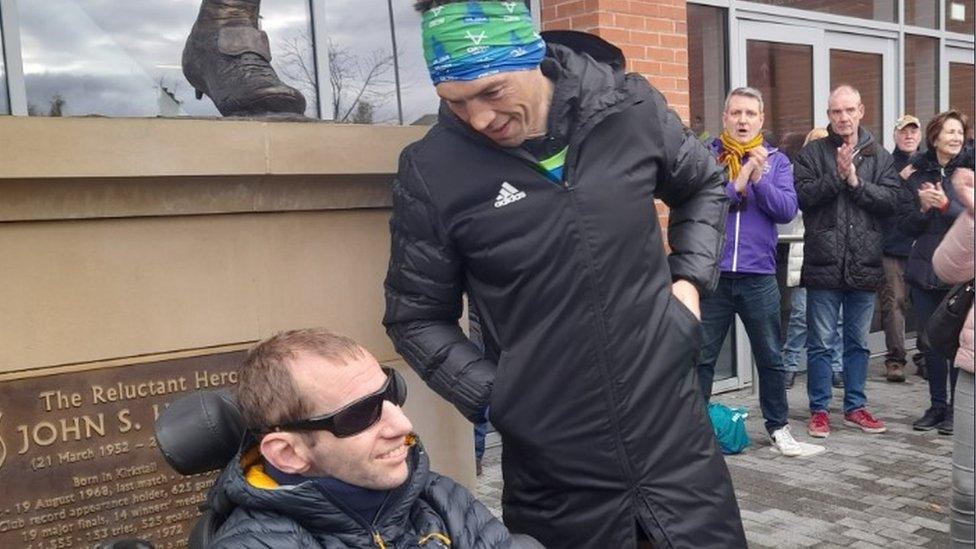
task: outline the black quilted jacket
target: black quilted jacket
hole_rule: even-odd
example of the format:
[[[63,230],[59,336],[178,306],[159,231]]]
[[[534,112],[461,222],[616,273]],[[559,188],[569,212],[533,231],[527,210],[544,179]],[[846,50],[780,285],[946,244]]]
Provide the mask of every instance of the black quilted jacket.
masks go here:
[[[418,442],[409,456],[410,474],[404,485],[393,493],[372,524],[364,523],[353,514],[346,512],[341,503],[325,496],[312,482],[269,489],[253,487],[245,478],[241,457],[237,457],[222,473],[210,494],[210,502],[216,512],[227,517],[210,547],[228,549],[367,548],[484,549],[521,547],[512,538],[503,524],[497,519],[463,487],[448,478],[429,471],[428,457]]]
[[[723,169],[641,75],[625,74],[621,50],[594,36],[566,31],[544,34],[549,49],[542,71],[556,83],[548,130],[565,136],[569,146],[561,182],[548,179],[525,150],[496,147],[442,108],[438,126],[403,152],[393,189],[392,250],[387,280],[385,325],[398,350],[428,384],[472,420],[490,403],[489,418],[503,438],[504,519],[509,528],[532,535],[550,549],[633,549],[639,528],[651,535],[657,548],[730,549],[746,545],[728,470],[718,450],[693,373],[701,338],[699,321],[670,293],[673,278],[688,279],[704,289],[716,283],[727,207]],[[477,305],[486,341],[497,343],[497,359],[486,358],[458,326],[465,290]],[[666,255],[654,201],[659,196],[671,207],[668,234],[671,253]]]
[[[917,164],[917,169],[908,181],[909,192],[903,200],[899,218],[901,229],[914,240],[906,267],[905,279],[914,286],[924,289],[947,289],[952,286],[942,282],[935,273],[932,263],[932,258],[936,249],[958,215],[964,211],[964,207],[958,200],[951,179],[954,172],[958,167],[973,168],[972,156],[965,154],[958,155],[952,159],[943,167],[938,164],[934,151],[929,150]],[[918,192],[920,186],[925,182],[932,183],[940,182],[949,201],[949,206],[945,212],[933,209],[921,214]]]
[[[804,255],[800,284],[806,288],[840,290],[850,289],[874,291],[882,284],[884,276],[882,265],[882,219],[896,212],[906,190],[895,169],[891,155],[878,144],[867,129],[860,127],[855,158],[856,169],[860,184],[853,189],[837,175],[836,150],[842,143],[841,138],[828,129],[828,137],[811,142],[800,151],[794,161],[794,181],[805,224]]]

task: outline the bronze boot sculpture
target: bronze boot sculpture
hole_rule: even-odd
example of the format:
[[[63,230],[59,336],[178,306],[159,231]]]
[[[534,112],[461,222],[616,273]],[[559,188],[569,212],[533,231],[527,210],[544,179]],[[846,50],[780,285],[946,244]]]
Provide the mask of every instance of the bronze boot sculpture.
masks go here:
[[[204,94],[209,96],[223,116],[250,116],[280,113],[304,114],[306,104],[305,98],[299,91],[283,83],[270,65],[271,55],[267,34],[257,28],[261,0],[203,0],[198,17],[188,37],[182,56],[183,73],[196,92],[197,100]]]

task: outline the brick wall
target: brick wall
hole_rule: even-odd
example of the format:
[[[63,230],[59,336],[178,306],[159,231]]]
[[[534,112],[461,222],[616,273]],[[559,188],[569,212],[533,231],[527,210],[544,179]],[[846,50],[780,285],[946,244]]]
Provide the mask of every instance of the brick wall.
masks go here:
[[[621,48],[627,59],[627,70],[643,74],[658,89],[665,95],[669,103],[680,115],[685,122],[689,120],[688,53],[685,0],[541,0],[541,18],[543,30],[581,30],[597,35]]]
[[[541,0],[541,20],[543,30],[578,30],[595,34],[619,47],[627,58],[627,71],[641,73],[664,94],[670,104],[687,124],[690,116],[689,103],[687,16],[685,0]],[[659,221],[665,233],[665,247],[669,210],[658,200],[656,206]]]

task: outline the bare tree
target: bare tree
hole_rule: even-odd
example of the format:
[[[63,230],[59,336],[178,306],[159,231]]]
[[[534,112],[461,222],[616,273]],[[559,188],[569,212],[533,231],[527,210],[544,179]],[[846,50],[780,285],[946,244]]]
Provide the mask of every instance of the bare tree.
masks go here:
[[[376,49],[362,56],[329,40],[327,50],[329,65],[329,82],[332,94],[332,118],[337,122],[372,123],[377,107],[382,105],[396,93],[392,80],[393,55],[390,50]],[[313,96],[317,91],[316,71],[310,55],[312,50],[311,39],[306,31],[281,42],[278,67],[282,75],[307,95]]]
[[[66,103],[66,101],[60,93],[55,93],[51,100],[49,109],[48,116],[55,117],[62,117]]]
[[[368,101],[360,100],[357,104],[356,111],[352,117],[351,122],[357,124],[373,124],[374,108]]]

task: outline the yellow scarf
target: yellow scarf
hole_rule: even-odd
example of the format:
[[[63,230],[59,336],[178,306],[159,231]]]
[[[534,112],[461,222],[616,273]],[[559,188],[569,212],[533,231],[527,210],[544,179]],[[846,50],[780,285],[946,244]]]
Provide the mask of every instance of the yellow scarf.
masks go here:
[[[749,151],[762,145],[763,141],[763,136],[761,132],[749,142],[745,144],[739,142],[723,130],[719,137],[722,145],[722,150],[719,155],[719,162],[727,166],[729,179],[731,181],[735,180],[741,170],[742,160],[745,154]]]

